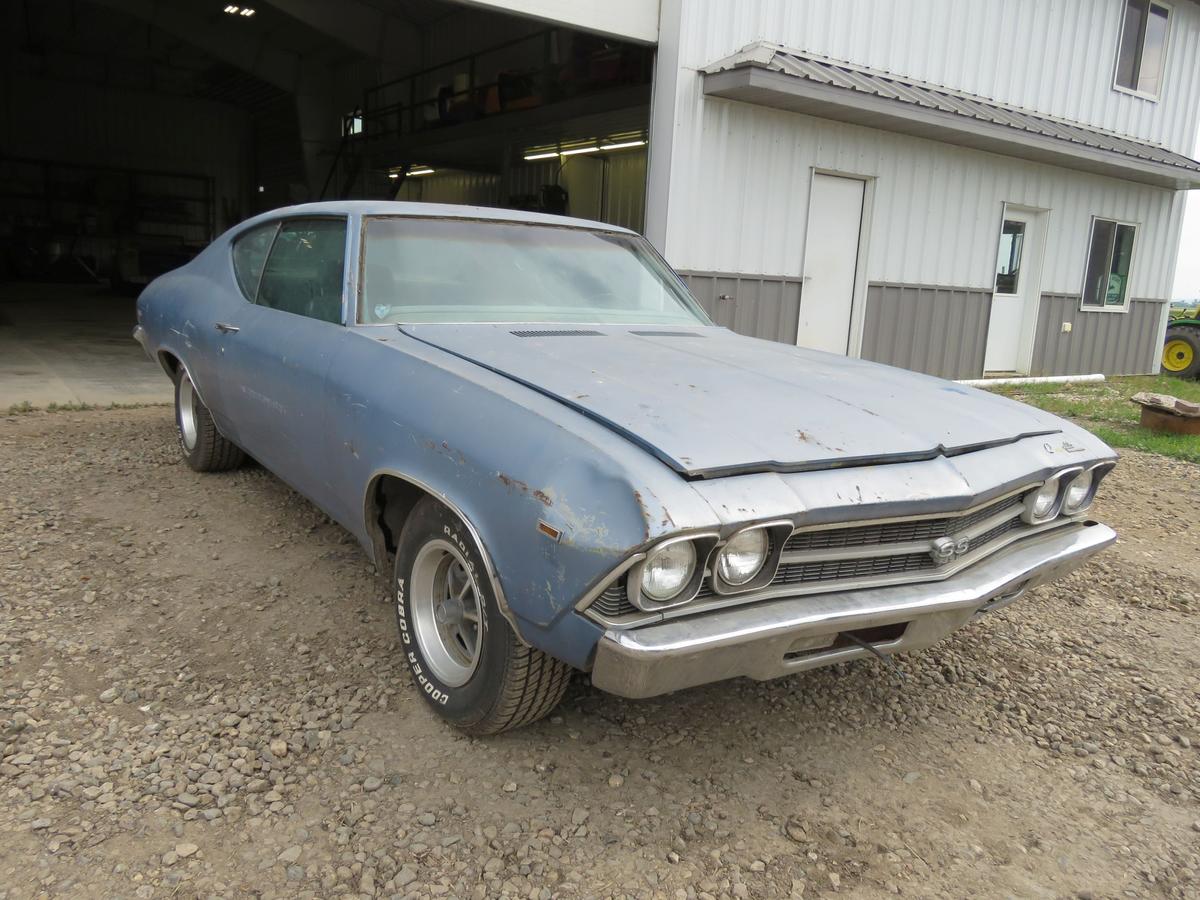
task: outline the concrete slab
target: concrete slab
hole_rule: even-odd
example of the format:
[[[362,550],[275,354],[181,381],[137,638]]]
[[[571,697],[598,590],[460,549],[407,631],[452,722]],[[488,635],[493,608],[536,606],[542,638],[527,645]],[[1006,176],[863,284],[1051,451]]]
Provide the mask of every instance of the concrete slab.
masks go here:
[[[172,402],[174,388],[159,366],[148,359],[131,335],[136,319],[134,299],[97,286],[19,283],[0,284],[0,413],[17,404],[27,402],[39,408],[53,403],[103,405]]]

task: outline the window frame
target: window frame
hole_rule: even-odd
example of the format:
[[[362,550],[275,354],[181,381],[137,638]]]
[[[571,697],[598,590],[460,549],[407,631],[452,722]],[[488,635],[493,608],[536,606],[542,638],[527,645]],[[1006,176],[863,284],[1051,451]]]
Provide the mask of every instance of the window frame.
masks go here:
[[[1166,65],[1171,46],[1175,11],[1172,3],[1162,2],[1162,0],[1147,0],[1147,17],[1150,15],[1150,6],[1157,6],[1167,11],[1166,38],[1164,42],[1162,58],[1159,71],[1159,93],[1153,93],[1136,88],[1127,87],[1118,83],[1122,45],[1129,0],[1122,0],[1122,10],[1117,35],[1117,44],[1113,64],[1112,87],[1114,91],[1156,103],[1161,99],[1163,89],[1165,85]],[[1143,29],[1141,50],[1145,50],[1145,32]],[[1140,66],[1137,76],[1140,83]]]
[[[643,235],[618,228],[610,229],[571,224],[564,224],[480,216],[464,216],[383,212],[362,214],[359,218],[357,233],[357,258],[354,265],[356,281],[351,299],[352,309],[347,310],[350,323],[357,327],[385,327],[394,328],[405,323],[367,322],[362,314],[363,292],[365,283],[366,229],[372,220],[392,218],[396,219],[465,222],[568,229],[595,232],[608,232],[640,239],[651,256],[661,264],[669,280],[673,281],[692,302],[701,319],[695,326],[713,326],[713,320],[674,268]],[[505,323],[490,321],[471,323],[462,322],[446,324],[518,324],[523,325],[562,324],[552,320],[516,320]]]
[[[1121,306],[1091,305],[1085,304],[1088,274],[1090,267],[1096,222],[1103,221],[1114,225],[1114,243],[1117,226],[1126,226],[1133,229],[1133,243],[1130,250],[1130,262],[1128,279],[1132,280],[1132,274],[1139,241],[1142,223],[1093,214],[1090,219],[1082,278],[1079,311],[1084,312],[1125,313],[1129,311],[1132,300],[1132,290],[1127,289]],[[1107,270],[1111,274],[1112,257],[1110,252]]]
[[[256,222],[241,230],[230,240],[228,257],[231,273],[239,292],[250,305],[283,313],[343,327],[347,326],[347,299],[350,294],[347,280],[353,272],[357,271],[357,263],[351,263],[354,246],[352,238],[355,233],[350,213],[327,213],[295,214]],[[257,298],[269,259],[281,230],[288,222],[309,221],[317,219],[343,221],[345,228],[345,238],[341,284],[340,320],[335,323],[259,304]],[[256,285],[253,299],[246,297],[238,279],[233,260],[233,250],[236,243],[251,232],[266,225],[274,225],[275,229]]]
[[[250,305],[257,305],[257,295],[270,253],[273,248],[281,226],[283,219],[275,219],[256,223],[240,231],[230,240],[228,257],[232,276],[240,294]],[[237,244],[252,233],[268,226],[273,226],[274,229],[263,260],[263,266],[254,287],[254,296],[248,296],[239,279],[235,257]]]
[[[1025,274],[1025,240],[1028,236],[1028,223],[1022,220],[1010,218],[1008,214],[1010,208],[1006,206],[1003,212],[1001,222],[1001,230],[998,238],[995,268],[996,270],[993,276],[992,293],[1004,297],[1021,296],[1021,289]],[[1017,268],[1017,278],[1014,286],[1016,290],[1009,292],[1000,291],[998,283],[1001,276],[999,269],[1000,260],[999,255],[1005,234],[1004,227],[1010,222],[1021,225],[1021,237]]]

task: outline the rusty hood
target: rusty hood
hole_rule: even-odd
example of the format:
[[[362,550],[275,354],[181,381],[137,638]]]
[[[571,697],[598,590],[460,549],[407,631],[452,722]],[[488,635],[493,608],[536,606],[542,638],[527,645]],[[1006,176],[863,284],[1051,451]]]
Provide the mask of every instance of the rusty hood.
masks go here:
[[[762,471],[784,472],[908,461],[962,453],[1059,431],[1062,421],[1040,410],[955,383],[883,365],[745,337],[718,327],[467,325],[401,325],[404,334],[482,366],[552,398],[623,435],[686,477],[703,478]]]

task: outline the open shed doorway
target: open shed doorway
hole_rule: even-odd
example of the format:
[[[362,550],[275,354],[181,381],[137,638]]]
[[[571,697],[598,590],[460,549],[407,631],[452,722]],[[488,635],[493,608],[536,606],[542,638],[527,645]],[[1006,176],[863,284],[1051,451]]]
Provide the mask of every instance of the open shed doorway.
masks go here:
[[[531,210],[598,220],[642,231],[644,221],[650,90],[654,48],[552,23],[436,0],[413,4],[426,19],[419,55],[393,77],[365,88],[360,105],[345,114],[342,139],[321,189],[322,197],[381,198]]]

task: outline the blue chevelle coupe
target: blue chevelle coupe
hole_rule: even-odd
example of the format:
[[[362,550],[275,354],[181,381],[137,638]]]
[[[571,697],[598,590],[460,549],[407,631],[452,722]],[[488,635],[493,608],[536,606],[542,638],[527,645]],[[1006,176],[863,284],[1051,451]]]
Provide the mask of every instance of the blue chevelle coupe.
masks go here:
[[[596,687],[635,699],[738,676],[767,679],[830,663],[921,648],[1078,566],[1116,539],[1112,530],[1087,518],[1098,484],[1116,462],[1113,450],[1070,422],[1000,397],[908,371],[744,337],[712,324],[677,276],[645,240],[624,229],[577,219],[456,206],[378,202],[336,202],[277,209],[232,228],[186,265],[155,280],[139,298],[136,337],[176,384],[176,416],[182,457],[198,473],[231,469],[250,455],[350,530],[381,571],[391,571],[401,648],[418,689],[437,713],[468,734],[489,734],[537,720],[560,701],[573,668],[588,671]]]

